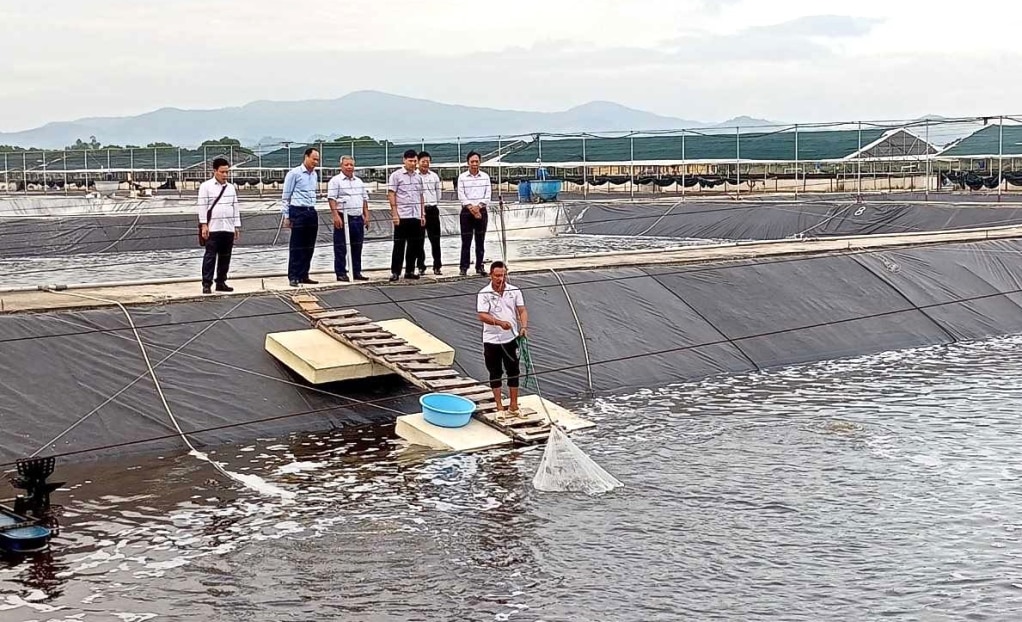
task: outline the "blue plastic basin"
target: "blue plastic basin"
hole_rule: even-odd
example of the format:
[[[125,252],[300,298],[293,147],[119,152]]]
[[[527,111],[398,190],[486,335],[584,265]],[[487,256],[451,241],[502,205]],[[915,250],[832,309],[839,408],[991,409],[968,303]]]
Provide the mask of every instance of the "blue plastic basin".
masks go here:
[[[532,180],[530,183],[531,194],[536,197],[541,201],[555,201],[561,188],[561,180]]]
[[[424,418],[427,422],[441,427],[454,428],[462,427],[468,424],[476,408],[475,403],[468,399],[460,396],[444,393],[430,393],[420,397],[420,404]]]

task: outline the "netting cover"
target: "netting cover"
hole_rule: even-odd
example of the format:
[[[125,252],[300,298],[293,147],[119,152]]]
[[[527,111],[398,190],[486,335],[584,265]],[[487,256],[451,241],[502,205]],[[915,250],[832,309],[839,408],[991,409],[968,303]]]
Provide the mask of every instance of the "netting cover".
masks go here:
[[[539,468],[533,480],[534,487],[538,490],[548,492],[582,492],[592,495],[608,492],[623,484],[598,465],[573,443],[569,438],[557,425],[553,425]]]

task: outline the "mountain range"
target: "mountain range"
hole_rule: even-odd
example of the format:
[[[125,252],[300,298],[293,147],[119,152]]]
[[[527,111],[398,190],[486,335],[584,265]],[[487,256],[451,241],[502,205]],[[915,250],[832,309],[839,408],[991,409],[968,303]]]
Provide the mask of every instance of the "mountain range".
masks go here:
[[[0,133],[0,144],[58,149],[93,136],[102,144],[145,145],[152,142],[165,142],[182,146],[194,146],[205,140],[227,136],[239,139],[245,146],[290,141],[300,142],[346,135],[396,139],[426,139],[526,134],[540,132],[560,133],[748,126],[770,124],[761,118],[737,117],[717,124],[663,116],[605,101],[595,101],[558,112],[517,111],[449,104],[373,91],[357,91],[335,99],[292,101],[256,101],[243,106],[204,110],[165,108],[134,116],[84,118],[72,121],[52,122],[36,128],[16,132]]]

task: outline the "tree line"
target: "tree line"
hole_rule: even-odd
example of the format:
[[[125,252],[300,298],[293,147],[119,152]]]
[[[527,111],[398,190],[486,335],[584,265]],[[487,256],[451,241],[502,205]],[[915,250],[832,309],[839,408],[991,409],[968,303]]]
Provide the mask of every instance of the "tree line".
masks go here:
[[[73,144],[65,146],[64,150],[84,151],[112,149],[116,150],[135,149],[170,148],[177,148],[180,146],[165,142],[151,142],[143,146],[131,144],[120,145],[116,144],[104,144],[99,141],[96,136],[89,136],[88,141],[78,137]],[[238,139],[225,136],[220,138],[206,140],[199,144],[198,149],[205,147],[232,148],[236,151],[243,153],[251,154],[252,151],[244,147]],[[45,150],[35,147],[27,147],[3,144],[0,148],[0,153],[11,153],[32,151],[36,152]],[[45,149],[49,151],[61,151],[58,149]]]
[[[79,137],[73,144],[65,146],[62,150],[77,151],[104,150],[110,149],[115,150],[166,148],[187,148],[167,142],[151,142],[145,145],[125,144],[105,144],[98,140],[96,136],[89,136],[87,141]],[[242,145],[241,140],[227,136],[219,138],[205,140],[197,146],[198,150],[204,147],[231,148],[237,152],[254,156],[253,150]],[[343,135],[332,139],[320,137],[308,142],[312,144],[319,142],[348,143],[353,142],[357,144],[373,143],[382,146],[386,145],[393,146],[395,144],[387,140],[379,140],[367,135],[361,136]],[[0,144],[0,153],[32,152],[47,151],[60,151],[60,149],[44,149],[36,147],[28,147],[16,145]]]

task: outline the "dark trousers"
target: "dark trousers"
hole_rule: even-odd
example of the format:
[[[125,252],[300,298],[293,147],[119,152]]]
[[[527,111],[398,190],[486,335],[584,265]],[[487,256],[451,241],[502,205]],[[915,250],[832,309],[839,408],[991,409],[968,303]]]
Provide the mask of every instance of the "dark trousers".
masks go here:
[[[432,252],[433,265],[432,266],[434,270],[440,270],[442,266],[440,242],[441,235],[440,212],[437,206],[425,205],[425,215],[426,223],[425,232],[430,244]],[[418,266],[421,272],[426,269],[424,243],[422,251],[419,255]]]
[[[467,271],[470,263],[470,250],[474,237],[475,245],[475,267],[477,272],[484,272],[483,262],[484,256],[484,246],[488,220],[488,214],[485,208],[480,209],[481,218],[475,218],[467,208],[463,207],[460,214],[461,249],[460,266],[461,271]]]
[[[288,281],[299,281],[308,279],[318,231],[318,216],[314,208],[307,207],[289,206],[291,229],[289,244]]]
[[[402,270],[402,262],[405,267],[405,274],[414,274],[416,263],[424,242],[424,229],[419,218],[402,218],[394,229],[393,247],[391,267],[391,274],[400,274]]]
[[[352,264],[353,276],[360,276],[362,271],[361,254],[364,241],[365,224],[364,217],[360,216],[344,216],[348,230],[351,244]],[[335,274],[339,277],[347,274],[346,256],[347,252],[347,243],[345,239],[344,229],[334,228],[333,233],[334,264]]]
[[[507,372],[507,384],[509,388],[517,388],[519,385],[520,367],[518,345],[517,339],[504,344],[484,343],[484,362],[489,374],[489,380],[490,388],[501,388],[503,372]]]
[[[214,266],[216,270],[215,282],[220,285],[225,283],[230,265],[232,251],[235,237],[233,232],[210,232],[205,247],[205,252],[202,264],[202,283],[204,287],[210,287],[214,282]]]

